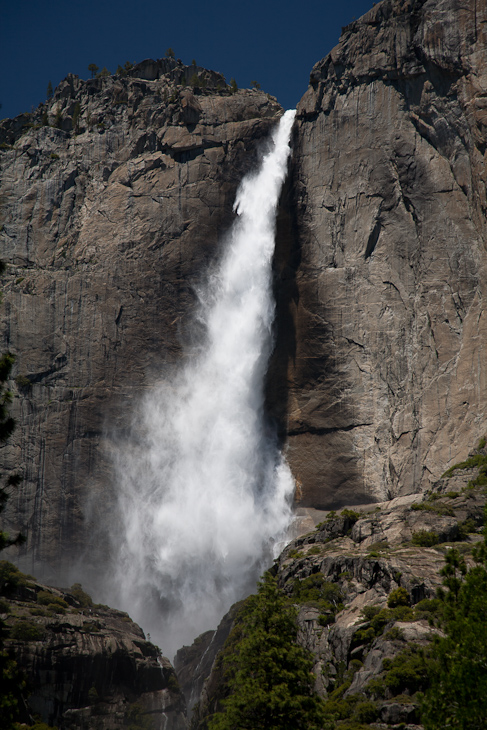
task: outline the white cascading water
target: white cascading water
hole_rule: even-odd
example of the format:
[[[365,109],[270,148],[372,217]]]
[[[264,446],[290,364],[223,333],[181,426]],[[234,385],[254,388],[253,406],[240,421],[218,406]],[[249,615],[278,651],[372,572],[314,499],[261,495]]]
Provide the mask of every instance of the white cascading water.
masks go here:
[[[214,628],[232,603],[254,590],[256,580],[283,539],[291,521],[292,477],[264,415],[264,380],[272,345],[273,302],[272,277],[276,208],[290,153],[289,140],[295,111],[287,111],[274,132],[270,151],[264,155],[257,173],[246,177],[239,187],[234,208],[238,216],[224,245],[223,260],[209,276],[204,290],[198,291],[200,302],[199,321],[205,331],[204,344],[188,354],[178,376],[151,389],[138,417],[136,443],[120,450],[117,462],[121,524],[115,582],[121,592],[118,601],[169,656],[207,629]]]

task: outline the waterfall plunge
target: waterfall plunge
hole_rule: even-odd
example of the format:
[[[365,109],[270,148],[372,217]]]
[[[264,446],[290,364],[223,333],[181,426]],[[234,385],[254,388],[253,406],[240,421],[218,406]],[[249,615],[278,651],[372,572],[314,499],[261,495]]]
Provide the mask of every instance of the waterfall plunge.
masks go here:
[[[272,136],[272,148],[263,158],[257,173],[246,177],[239,187],[234,208],[238,216],[226,240],[223,260],[210,276],[204,290],[199,291],[199,320],[205,332],[204,344],[186,356],[187,363],[173,380],[156,386],[142,405],[137,426],[136,445],[121,450],[117,459],[120,510],[122,525],[115,579],[119,595],[118,601],[151,635],[170,657],[178,648],[209,628],[214,628],[231,604],[253,590],[255,581],[282,540],[291,521],[290,499],[293,491],[293,479],[264,416],[264,379],[272,344],[273,303],[271,266],[274,248],[275,211],[287,167],[290,134],[295,112],[287,111]]]

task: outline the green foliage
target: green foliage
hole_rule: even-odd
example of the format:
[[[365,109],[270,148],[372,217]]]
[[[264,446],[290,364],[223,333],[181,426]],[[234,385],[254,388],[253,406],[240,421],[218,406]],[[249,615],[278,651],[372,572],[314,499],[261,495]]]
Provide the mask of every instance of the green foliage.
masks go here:
[[[13,730],[19,703],[19,698],[25,686],[25,682],[16,664],[3,650],[3,643],[2,639],[5,629],[4,621],[0,621],[0,715],[2,723],[2,730]],[[8,351],[0,359],[0,442],[5,443],[15,428],[15,420],[9,415],[8,406],[11,401],[11,395],[6,386],[14,361],[14,356]],[[30,576],[25,576],[12,564],[7,561],[0,561],[0,594],[7,595],[15,590],[18,585],[26,582]],[[0,487],[0,515],[4,510],[9,497],[9,488],[18,486],[21,478],[17,475],[11,475],[7,478],[5,486]],[[12,539],[4,532],[0,531],[0,551],[9,545],[20,544],[25,541],[21,533]],[[5,264],[0,260],[0,273],[5,272]]]
[[[295,610],[279,590],[276,580],[267,572],[258,587],[258,594],[249,598],[243,606],[235,629],[233,650],[227,653],[224,662],[227,684],[230,694],[223,702],[223,711],[213,715],[208,722],[209,730],[319,730],[330,726],[326,724],[322,701],[313,694],[314,678],[312,672],[313,659],[310,653],[296,644],[297,626]]]
[[[427,662],[423,648],[412,644],[391,659],[383,659],[384,674],[370,681],[365,690],[374,697],[380,698],[388,695],[393,696],[406,692],[413,694],[418,691],[423,690],[428,686]]]
[[[485,448],[487,441],[486,437],[485,436],[480,439],[480,440],[477,448],[480,450]]]
[[[260,83],[255,80],[252,80],[251,83],[251,87],[260,91],[261,87]]]
[[[86,621],[84,622],[83,623],[82,630],[88,633],[98,633],[100,630],[100,624],[94,621]]]
[[[421,530],[412,533],[411,543],[416,546],[425,547],[431,547],[439,543],[439,537],[437,533],[433,531]]]
[[[178,694],[180,694],[181,690],[176,675],[173,671],[169,676],[167,680],[167,688],[172,692]]]
[[[317,555],[321,553],[321,549],[320,547],[315,545],[307,552],[307,555]]]
[[[456,464],[449,468],[442,476],[448,478],[452,476],[455,470],[462,469],[460,470],[478,468],[479,472],[477,476],[468,483],[467,487],[470,488],[487,486],[487,454],[478,453],[474,454],[464,461]],[[484,437],[479,441],[478,449],[484,449],[486,444],[486,438]]]
[[[19,695],[26,685],[15,661],[9,658],[6,652],[0,650],[0,714],[2,730],[15,730],[16,726],[15,720],[17,719],[18,713]]]
[[[0,358],[0,442],[5,443],[11,435],[15,427],[15,420],[9,415],[8,408],[11,402],[11,392],[6,388],[6,383],[10,376],[11,370],[15,360],[15,356],[8,352]]]
[[[47,100],[50,100],[51,99],[53,95],[53,91],[52,82],[49,80],[47,88],[46,96]]]
[[[127,730],[154,730],[154,725],[149,714],[145,712],[142,706],[138,703],[135,703],[130,706],[125,715],[124,722],[124,727]]]
[[[414,511],[426,511],[438,514],[444,516],[454,516],[454,511],[451,506],[447,505],[442,502],[436,502],[436,500],[429,500],[424,502],[418,503],[413,503],[410,508]]]
[[[320,609],[321,613],[320,622],[323,625],[327,625],[335,620],[335,614],[343,609],[343,596],[339,585],[326,580],[322,573],[316,573],[302,580],[295,580],[292,593],[292,600],[297,603],[303,603],[310,604]]]
[[[110,76],[110,73],[108,69],[104,66],[97,74],[97,78],[106,78]]]
[[[91,74],[91,78],[94,78],[97,73],[98,73],[99,69],[99,68],[96,64],[92,63],[91,63],[88,65],[88,69]]]
[[[364,700],[357,703],[352,718],[354,720],[361,723],[370,723],[376,720],[378,716],[378,711],[377,707],[375,703],[369,700]]]
[[[165,54],[166,58],[170,58],[174,59],[175,57],[175,55],[174,50],[170,47],[166,50],[166,52]]]
[[[381,612],[381,610],[380,606],[372,605],[368,605],[363,608],[361,613],[366,620],[369,621],[371,620]]]
[[[449,728],[456,730],[484,730],[487,726],[487,623],[485,619],[487,608],[487,529],[483,543],[474,553],[477,564],[467,572],[463,558],[453,549],[447,554],[445,568],[441,571],[444,578],[443,583],[449,591],[440,593],[444,606],[443,627],[446,637],[435,637],[429,669],[430,687],[425,695],[422,710],[422,721],[426,730]]]
[[[287,558],[298,559],[302,557],[303,557],[303,552],[300,551],[296,549],[292,549],[287,553]]]
[[[15,592],[18,587],[23,585],[27,585],[29,581],[34,580],[31,576],[23,573],[13,564],[8,561],[2,560],[0,563],[0,595],[8,596]]]
[[[69,604],[65,600],[58,596],[48,591],[39,591],[37,595],[37,604],[48,606],[49,610],[55,610],[55,608],[61,608],[65,609],[69,607]]]
[[[406,589],[402,587],[398,587],[391,592],[388,597],[387,604],[389,608],[395,608],[399,606],[408,606],[410,602],[410,598],[408,593]]]
[[[464,557],[456,549],[452,549],[446,554],[445,561],[445,566],[441,569],[440,573],[443,577],[443,585],[448,588],[449,593],[445,595],[443,591],[439,590],[439,597],[452,605],[457,599],[467,568]]]
[[[230,84],[232,92],[232,93],[236,93],[238,90],[238,85],[235,79],[231,77]]]
[[[47,617],[51,616],[51,612],[48,610],[41,608],[30,608],[29,611],[32,616],[38,616]]]
[[[353,645],[370,644],[377,637],[383,634],[388,625],[397,621],[410,621],[415,619],[415,612],[408,606],[400,603],[392,608],[382,609],[377,606],[366,606],[362,611],[362,616],[370,624],[356,631],[353,638]],[[401,639],[400,633],[400,629],[393,627],[388,632],[387,638],[391,640]],[[399,600],[403,600],[402,592],[399,596]],[[389,595],[394,595],[394,591]]]
[[[91,686],[88,692],[88,701],[90,705],[96,704],[99,700],[100,698],[97,690],[95,686]]]
[[[23,375],[19,374],[15,377],[15,382],[18,388],[21,389],[29,389],[32,387],[32,383],[29,378]]]
[[[45,632],[41,627],[31,622],[24,620],[16,622],[10,630],[10,638],[22,641],[35,641],[42,640]]]
[[[79,603],[83,608],[90,607],[93,605],[92,597],[82,589],[82,585],[80,583],[76,583],[70,588],[69,592]]]
[[[452,476],[455,470],[469,469],[482,466],[487,460],[487,456],[482,454],[474,454],[464,461],[456,464],[449,468],[442,476],[442,478],[447,478]]]
[[[190,85],[196,88],[200,87],[200,80],[197,74],[196,73],[192,75],[189,84],[190,82]]]
[[[361,515],[359,512],[349,509],[343,509],[341,513],[340,514],[342,517],[347,518],[354,524],[360,519]]]
[[[459,532],[459,538],[462,540],[466,540],[471,533],[475,533],[477,530],[477,525],[472,518],[467,518],[466,520],[458,524]]]
[[[388,631],[384,633],[384,638],[389,641],[403,641],[405,640],[403,631],[397,627],[394,627]]]
[[[378,557],[380,552],[384,551],[389,550],[388,540],[382,540],[371,544],[369,547],[369,555],[376,557]]]
[[[426,619],[432,624],[442,619],[444,603],[438,598],[436,599],[425,599],[417,603],[414,611],[416,620]]]

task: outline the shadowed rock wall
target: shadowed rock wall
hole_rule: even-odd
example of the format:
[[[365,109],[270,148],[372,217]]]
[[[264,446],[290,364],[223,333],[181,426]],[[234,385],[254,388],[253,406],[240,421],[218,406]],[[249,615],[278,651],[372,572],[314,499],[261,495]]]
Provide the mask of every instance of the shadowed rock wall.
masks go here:
[[[344,30],[338,46],[312,69],[309,88],[298,106],[292,176],[281,217],[293,224],[280,227],[277,260],[279,275],[279,343],[271,375],[271,406],[288,441],[288,457],[298,483],[298,498],[302,504],[317,507],[374,500],[426,489],[450,464],[465,456],[487,426],[486,337],[486,208],[485,161],[487,117],[487,3],[450,0],[384,0]]]

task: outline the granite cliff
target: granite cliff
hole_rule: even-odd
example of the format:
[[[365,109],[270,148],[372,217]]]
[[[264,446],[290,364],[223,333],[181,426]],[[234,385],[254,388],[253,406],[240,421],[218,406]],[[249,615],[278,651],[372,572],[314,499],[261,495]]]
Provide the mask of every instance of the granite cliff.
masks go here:
[[[149,726],[156,730],[183,730],[186,726],[186,706],[172,666],[127,614],[102,605],[95,605],[79,584],[68,590],[55,589],[39,583],[30,576],[21,573],[8,561],[0,561],[0,612],[2,624],[3,649],[17,662],[24,679],[24,686],[17,698],[21,722],[30,724],[36,715],[49,725],[67,730],[115,730],[130,727],[143,729]]]
[[[2,448],[2,463],[8,470],[21,467],[23,482],[9,504],[15,529],[20,528],[27,538],[22,567],[53,582],[71,582],[65,572],[89,545],[92,558],[100,544],[89,523],[93,509],[102,518],[111,511],[110,436],[123,430],[134,416],[132,408],[144,388],[179,359],[195,301],[194,286],[217,251],[219,240],[233,219],[232,207],[236,189],[243,175],[255,164],[258,148],[283,110],[265,92],[244,89],[233,94],[221,75],[170,59],[141,62],[126,75],[82,81],[71,75],[56,88],[52,99],[32,114],[0,123],[1,160],[0,257],[8,263],[2,311],[2,349],[16,352],[15,399],[11,410],[19,425],[8,446]]]
[[[486,422],[486,228],[487,67],[485,63],[487,3],[450,0],[384,0],[344,29],[338,46],[311,70],[310,86],[298,106],[292,169],[280,221],[281,234],[278,240],[280,333],[271,382],[271,403],[289,445],[288,458],[298,484],[298,501],[316,507],[380,500],[427,489],[450,464],[466,456],[468,445],[481,438]]]
[[[386,729],[421,730],[420,693],[428,686],[421,655],[439,632],[438,619],[441,614],[441,601],[436,597],[446,556],[453,547],[472,566],[472,549],[482,541],[481,532],[485,519],[487,453],[484,439],[465,462],[456,465],[427,492],[397,498],[369,509],[332,512],[312,531],[290,542],[271,569],[281,590],[296,607],[298,628],[296,642],[312,654],[315,691],[324,699],[326,710],[334,720],[331,726],[348,730]],[[202,698],[193,708],[190,726],[194,730],[206,730],[208,718],[223,708],[222,702],[228,695],[225,659],[234,649],[232,642],[233,629],[237,626],[244,602],[236,605],[222,621],[217,631],[202,635],[191,647],[184,647],[176,656],[176,667],[191,709],[196,687]]]
[[[279,214],[276,257],[277,343],[269,373],[268,405],[279,426],[297,484],[297,503],[313,507],[376,501],[426,489],[484,433],[486,422],[486,327],[483,309],[486,276],[485,173],[487,78],[484,55],[487,3],[459,3],[454,0],[384,0],[344,29],[339,45],[312,69],[309,88],[298,106],[292,163]],[[169,59],[139,63],[125,75],[87,80],[69,76],[36,112],[0,123],[1,160],[0,255],[8,264],[2,312],[3,347],[17,353],[14,413],[20,425],[11,443],[1,451],[7,470],[22,465],[23,483],[10,508],[11,519],[28,537],[22,564],[31,571],[59,577],[86,546],[100,540],[87,528],[93,509],[111,510],[110,437],[126,427],[141,392],[181,358],[195,299],[193,287],[217,252],[219,239],[231,222],[233,195],[243,174],[254,164],[259,146],[283,110],[260,90],[232,92],[219,74]]]

